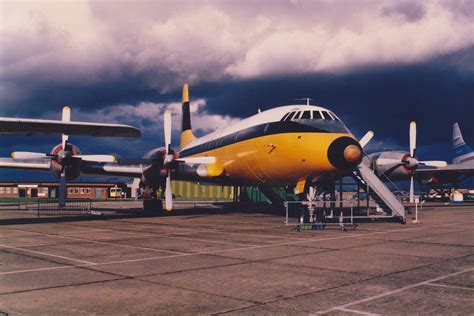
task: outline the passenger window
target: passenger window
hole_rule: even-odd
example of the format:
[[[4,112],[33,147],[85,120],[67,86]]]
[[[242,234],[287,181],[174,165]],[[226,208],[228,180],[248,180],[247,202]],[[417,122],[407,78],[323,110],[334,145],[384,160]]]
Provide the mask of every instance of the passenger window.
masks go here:
[[[311,112],[309,111],[304,111],[301,117],[301,119],[311,119]]]
[[[313,111],[313,119],[323,119],[323,118],[320,111]]]
[[[281,121],[285,121],[288,116],[289,116],[291,112],[287,113],[286,113],[281,120]]]
[[[301,112],[302,111],[298,111],[294,117],[293,116],[293,120],[299,119]]]
[[[287,118],[284,120],[287,121],[291,120],[296,112],[291,112]]]
[[[329,120],[333,120],[326,111],[323,111],[321,112],[324,118],[324,119]]]

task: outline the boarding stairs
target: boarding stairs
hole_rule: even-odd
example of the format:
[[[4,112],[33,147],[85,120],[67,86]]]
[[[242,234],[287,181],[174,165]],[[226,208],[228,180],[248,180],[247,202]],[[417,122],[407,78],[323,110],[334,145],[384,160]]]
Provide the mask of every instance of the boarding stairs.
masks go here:
[[[387,187],[369,167],[368,165],[363,162],[353,171],[352,178],[361,186],[380,208],[382,208],[386,213],[390,214],[395,217],[400,217],[405,220],[405,209],[403,205]]]

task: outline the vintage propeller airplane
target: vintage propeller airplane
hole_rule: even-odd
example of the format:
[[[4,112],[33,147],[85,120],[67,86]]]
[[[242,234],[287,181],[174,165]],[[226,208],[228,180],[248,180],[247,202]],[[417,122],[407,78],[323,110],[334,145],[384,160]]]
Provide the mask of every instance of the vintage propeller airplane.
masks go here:
[[[419,182],[425,184],[437,184],[441,183],[448,184],[456,184],[474,175],[474,152],[465,142],[461,133],[458,123],[453,123],[453,136],[452,143],[453,157],[452,164],[449,164],[445,161],[419,161],[416,156],[416,123],[411,121],[409,133],[410,147],[408,152],[404,151],[386,151],[369,154],[364,159],[364,163],[368,164],[383,182],[394,181],[409,180],[410,184],[409,199],[412,204],[414,200],[414,178],[417,177]]]
[[[466,144],[463,137],[458,123],[453,123],[452,148],[452,157],[453,155],[452,163],[445,166],[441,166],[436,168],[424,168],[416,170],[416,174],[420,177],[421,183],[432,184],[453,184],[455,185],[473,176],[474,176],[474,152],[469,145]]]
[[[409,151],[386,151],[369,154],[364,159],[364,163],[368,164],[383,182],[391,181],[410,180],[410,202],[413,202],[414,198],[414,179],[415,173],[421,166],[432,167],[445,167],[448,163],[444,161],[419,161],[416,156],[416,122],[412,121],[410,124],[409,135]]]
[[[111,156],[84,156],[63,138],[62,144],[55,147],[50,154],[23,153],[15,152],[12,158],[0,158],[0,168],[13,168],[43,170],[51,170],[60,180],[77,178],[81,173],[88,174],[141,178],[140,188],[149,190],[153,198],[157,199],[156,192],[159,187],[165,187],[165,202],[166,210],[172,210],[171,179],[232,185],[279,186],[295,186],[296,193],[303,193],[308,187],[323,185],[350,173],[361,162],[363,154],[362,149],[374,135],[369,131],[359,142],[333,112],[321,107],[300,104],[277,107],[254,115],[237,123],[197,139],[192,132],[188,86],[186,83],[183,87],[182,120],[180,150],[174,150],[171,144],[171,113],[167,111],[164,115],[164,147],[152,149],[140,159],[119,159],[115,162]]]

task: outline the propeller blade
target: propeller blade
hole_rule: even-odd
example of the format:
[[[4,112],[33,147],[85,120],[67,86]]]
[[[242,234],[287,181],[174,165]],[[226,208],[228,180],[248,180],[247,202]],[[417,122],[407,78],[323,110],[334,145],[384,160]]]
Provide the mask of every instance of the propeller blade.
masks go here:
[[[166,181],[165,200],[165,207],[166,211],[171,211],[172,209],[172,196],[171,177],[171,171],[168,171],[168,173]]]
[[[79,158],[86,161],[103,162],[114,162],[117,160],[115,156],[111,155],[77,155],[73,157],[75,158]]]
[[[212,156],[208,156],[210,157],[188,157],[180,158],[176,159],[176,161],[194,164],[212,164],[216,162],[216,158]]]
[[[65,122],[69,122],[70,120],[70,114],[71,110],[70,107],[66,106],[63,107],[62,116],[62,121]],[[62,134],[62,146],[63,150],[65,150],[67,141],[68,141],[68,135],[66,134]]]
[[[61,207],[65,206],[66,202],[67,193],[66,184],[66,172],[64,168],[63,167],[63,172],[62,170],[60,178],[59,197],[59,206]]]
[[[409,137],[410,155],[411,158],[415,157],[416,143],[416,132],[417,134],[416,127],[416,122],[412,121],[410,124]]]
[[[165,111],[164,116],[164,132],[165,140],[166,154],[168,155],[170,150],[171,138],[171,112],[169,111]]]
[[[367,144],[370,140],[371,140],[374,135],[374,132],[372,131],[368,131],[361,139],[359,142],[360,145],[363,149]]]
[[[413,173],[410,179],[410,186],[409,199],[410,203],[414,203],[414,178]]]
[[[391,165],[395,164],[399,164],[403,163],[402,161],[398,159],[380,158],[375,161],[378,166]]]
[[[44,153],[30,152],[24,152],[19,151],[15,152],[12,152],[11,157],[17,159],[40,159],[49,157],[48,155]]]
[[[400,163],[398,164],[397,164],[392,167],[384,172],[385,174],[385,175],[389,176],[391,174],[401,166],[405,163]]]
[[[445,167],[449,164],[445,161],[420,161],[419,164],[428,166],[437,167]]]

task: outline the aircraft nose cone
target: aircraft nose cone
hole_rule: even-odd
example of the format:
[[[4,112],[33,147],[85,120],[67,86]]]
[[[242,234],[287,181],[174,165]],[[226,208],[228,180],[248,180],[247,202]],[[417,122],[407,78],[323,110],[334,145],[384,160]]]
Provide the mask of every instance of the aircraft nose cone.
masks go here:
[[[328,158],[330,162],[335,168],[345,170],[349,170],[353,169],[361,162],[362,158],[362,149],[358,143],[353,138],[347,137],[340,137],[332,142],[328,149]]]
[[[361,157],[362,153],[359,147],[355,145],[349,145],[345,148],[344,153],[344,158],[347,162],[352,163],[359,161]]]

